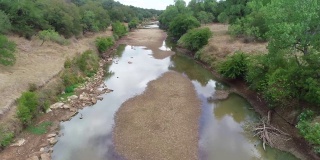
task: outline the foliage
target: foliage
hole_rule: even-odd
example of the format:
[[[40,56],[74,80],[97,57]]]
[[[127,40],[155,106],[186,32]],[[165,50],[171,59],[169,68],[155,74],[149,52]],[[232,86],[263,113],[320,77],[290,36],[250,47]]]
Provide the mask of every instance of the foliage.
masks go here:
[[[33,118],[35,117],[38,110],[38,98],[36,93],[32,92],[24,92],[18,100],[18,102],[17,115],[21,122],[25,125],[26,125],[30,124]]]
[[[126,26],[120,22],[118,21],[112,24],[112,28],[113,34],[120,38],[124,36],[125,36],[128,31]]]
[[[246,74],[247,70],[247,66],[248,60],[247,55],[241,52],[236,52],[234,55],[227,57],[227,59],[223,62],[219,64],[218,68],[218,72],[225,77],[228,78],[234,79],[239,78],[244,78]]]
[[[9,19],[8,15],[6,15],[6,13],[0,10],[0,35],[1,33],[3,34],[7,32],[7,31],[11,29],[12,25],[11,27],[11,23]]]
[[[181,45],[192,51],[197,51],[207,44],[209,39],[212,35],[212,33],[209,28],[201,28],[199,29],[194,29],[190,30],[180,38],[179,42],[178,40],[179,45]]]
[[[306,140],[312,144],[316,152],[319,153],[318,151],[320,146],[320,124],[317,122],[312,122],[315,116],[315,114],[313,111],[309,110],[304,110],[299,116],[299,121],[296,127],[298,128],[300,133]]]
[[[77,66],[79,67],[80,71],[82,71],[86,76],[91,77],[98,71],[99,65],[99,57],[93,51],[89,50],[88,50],[81,54],[81,56],[77,57],[76,62]]]
[[[181,39],[179,38],[189,30],[195,28],[200,27],[200,24],[198,20],[194,17],[193,16],[184,14],[185,15],[180,15],[175,18],[172,22],[169,27],[168,34],[175,39]]]
[[[208,13],[204,11],[200,11],[196,16],[199,21],[200,22],[204,24],[206,24],[212,22],[214,19],[214,17],[212,13]]]
[[[3,148],[9,146],[9,145],[12,141],[14,137],[14,133],[9,131],[5,128],[2,126],[0,126],[0,148]]]
[[[65,39],[65,38],[61,36],[56,32],[53,30],[49,29],[47,30],[43,30],[39,32],[39,35],[38,35],[41,40],[43,40],[42,44],[41,44],[42,46],[45,41],[50,41],[55,42],[61,45],[65,45],[69,43],[69,41]]]
[[[139,23],[139,20],[138,19],[134,19],[130,21],[128,25],[129,29],[129,30],[136,29]]]
[[[95,42],[99,52],[100,53],[106,52],[109,48],[113,46],[115,42],[114,42],[113,38],[109,37],[98,37]]]
[[[52,122],[45,121],[47,122],[42,122],[42,123],[36,126],[30,125],[32,126],[29,126],[26,130],[31,133],[34,134],[39,135],[46,134],[48,132],[48,128],[52,125]]]
[[[16,44],[13,42],[8,40],[6,36],[2,35],[0,35],[0,64],[7,66],[9,65],[13,65],[15,63],[16,59],[14,53],[16,48]]]

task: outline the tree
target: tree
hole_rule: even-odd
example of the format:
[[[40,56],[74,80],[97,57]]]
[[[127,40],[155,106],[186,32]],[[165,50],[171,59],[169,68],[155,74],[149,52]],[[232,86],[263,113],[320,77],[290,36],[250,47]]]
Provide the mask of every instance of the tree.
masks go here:
[[[212,37],[212,33],[209,28],[198,28],[190,30],[179,39],[178,43],[184,47],[192,51],[197,51],[201,49],[204,46],[208,44],[208,39]]]
[[[170,36],[177,40],[184,34],[189,30],[195,28],[200,27],[200,24],[198,20],[194,17],[193,16],[184,14],[185,15],[180,15],[173,20],[170,24],[168,32]]]
[[[0,35],[0,64],[5,65],[5,66],[12,65],[14,64],[16,60],[14,54],[16,46],[17,45],[13,42],[8,40],[6,36],[2,35]]]
[[[201,23],[206,24],[212,22],[214,19],[213,15],[210,13],[204,12],[206,11],[202,11],[197,14],[197,18]]]

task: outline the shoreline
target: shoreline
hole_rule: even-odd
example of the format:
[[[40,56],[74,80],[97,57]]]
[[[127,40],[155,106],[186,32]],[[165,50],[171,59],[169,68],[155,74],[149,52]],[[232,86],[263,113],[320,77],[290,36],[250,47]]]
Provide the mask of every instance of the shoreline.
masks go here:
[[[311,159],[318,160],[320,159],[313,151],[311,147],[304,139],[300,137],[297,129],[286,121],[282,116],[277,113],[278,112],[272,111],[276,113],[271,115],[271,122],[275,127],[279,128],[288,133],[292,136],[291,140],[287,141],[281,138],[276,139],[279,141],[273,147],[283,151],[288,152],[292,154],[298,158],[304,160],[309,160]],[[217,71],[210,67],[210,65],[200,60],[196,59],[192,56],[192,52],[184,48],[176,47],[177,51],[183,54],[187,55],[195,60],[199,64],[208,70],[215,76],[219,79],[228,84],[232,88],[231,92],[235,93],[245,98],[251,105],[254,109],[256,113],[257,113],[262,117],[268,117],[268,111],[270,111],[267,105],[266,101],[264,101],[262,96],[258,93],[249,89],[249,87],[244,81],[240,80],[229,80],[222,77]]]

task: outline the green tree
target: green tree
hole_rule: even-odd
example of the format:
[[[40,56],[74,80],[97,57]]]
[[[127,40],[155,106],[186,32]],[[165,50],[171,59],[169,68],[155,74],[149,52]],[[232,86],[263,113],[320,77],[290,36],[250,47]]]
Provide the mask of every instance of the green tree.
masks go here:
[[[212,37],[212,33],[209,28],[198,28],[190,30],[187,33],[182,36],[178,42],[178,44],[183,46],[192,51],[197,51],[207,44],[210,37]]]
[[[18,100],[18,102],[17,115],[21,122],[25,125],[26,125],[30,124],[32,119],[35,117],[38,110],[38,101],[37,94],[33,92],[24,92]]]
[[[180,15],[173,20],[170,24],[168,32],[171,37],[178,40],[184,34],[189,30],[195,28],[200,27],[200,23],[199,22],[196,18],[190,15],[182,14],[184,15]]]
[[[13,42],[8,40],[6,36],[2,35],[0,35],[0,64],[7,66],[9,65],[13,65],[15,63],[16,59],[14,53],[16,48],[16,44]]]

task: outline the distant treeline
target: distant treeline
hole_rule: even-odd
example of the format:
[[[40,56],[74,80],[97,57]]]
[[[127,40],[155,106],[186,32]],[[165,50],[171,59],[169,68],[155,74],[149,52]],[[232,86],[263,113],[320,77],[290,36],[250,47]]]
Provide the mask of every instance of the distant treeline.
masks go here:
[[[77,36],[84,32],[90,31],[91,32],[95,32],[105,30],[111,23],[116,21],[125,22],[129,22],[134,19],[138,19],[141,20],[158,16],[162,12],[154,9],[144,9],[131,6],[127,6],[113,0],[0,0],[0,33],[4,34],[8,32],[13,32],[25,37],[30,38],[38,32],[38,31],[51,29],[66,37]]]

